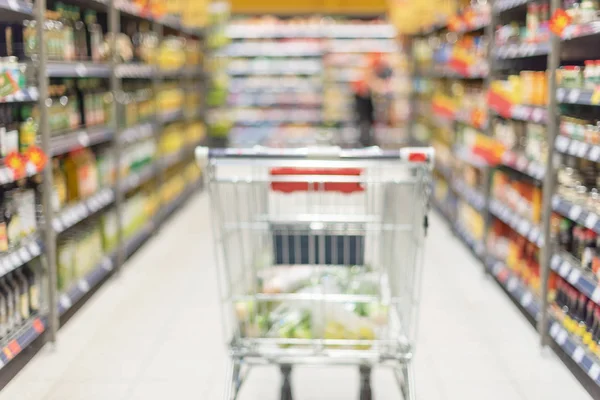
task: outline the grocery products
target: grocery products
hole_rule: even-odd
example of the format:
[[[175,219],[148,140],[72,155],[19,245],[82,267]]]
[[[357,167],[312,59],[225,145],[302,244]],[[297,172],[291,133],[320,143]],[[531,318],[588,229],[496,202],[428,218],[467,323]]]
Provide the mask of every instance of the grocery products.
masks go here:
[[[65,233],[60,238],[57,247],[57,262],[58,278],[57,280],[58,290],[62,292],[70,288],[76,282],[83,277],[97,265],[104,255],[106,250],[110,251],[112,249],[105,249],[103,245],[104,241],[103,238],[107,233],[103,232],[101,224],[97,218],[92,218],[76,226]]]
[[[329,303],[324,308],[321,301],[310,299],[311,294],[350,295],[378,296],[379,290],[378,274],[373,273],[362,267],[330,267],[319,269],[312,266],[295,265],[266,268],[261,274],[262,287],[258,290],[266,294],[286,294],[295,293],[307,299],[302,301],[285,301],[285,295],[279,300],[269,300],[257,302],[252,300],[236,303],[236,311],[240,325],[240,333],[248,338],[266,337],[282,339],[279,344],[284,347],[304,344],[289,339],[304,339],[321,338],[327,340],[364,340],[364,344],[351,344],[351,348],[365,349],[372,345],[368,342],[376,339],[381,333],[381,327],[387,324],[388,316],[388,307],[376,301]],[[344,346],[343,342],[336,342],[335,346]]]
[[[545,162],[549,150],[544,125],[536,123],[496,118],[493,123],[493,130],[494,138],[498,140],[506,149],[520,155],[524,155],[527,159],[541,163]]]
[[[580,292],[568,282],[561,278],[557,278],[554,295],[555,299],[555,307],[553,310],[553,314],[571,334],[578,338],[583,345],[596,357],[600,357],[600,307],[590,299]]]
[[[495,220],[488,235],[486,243],[488,252],[499,260],[503,260],[506,264],[513,272],[517,276],[539,296],[540,290],[540,286],[539,251],[538,247],[516,232],[510,227],[499,220]]]
[[[510,43],[542,42],[548,40],[550,32],[549,28],[550,14],[550,9],[549,2],[543,0],[529,3],[526,12],[525,24],[521,25],[518,21],[498,27],[496,33],[496,43],[499,45]]]
[[[36,316],[39,311],[40,301],[40,283],[38,270],[40,266],[34,263],[31,265],[26,265],[15,271],[0,278],[0,339],[4,340],[21,328],[32,316]]]
[[[518,214],[535,223],[539,222],[541,217],[542,195],[542,188],[530,181],[519,179],[501,171],[495,171],[492,179],[492,196],[508,206]]]
[[[570,156],[565,156],[565,162],[558,172],[558,182],[557,193],[562,197],[574,203],[585,207],[594,212],[600,212],[600,195],[598,191],[600,184],[597,177],[600,166],[594,162]]]

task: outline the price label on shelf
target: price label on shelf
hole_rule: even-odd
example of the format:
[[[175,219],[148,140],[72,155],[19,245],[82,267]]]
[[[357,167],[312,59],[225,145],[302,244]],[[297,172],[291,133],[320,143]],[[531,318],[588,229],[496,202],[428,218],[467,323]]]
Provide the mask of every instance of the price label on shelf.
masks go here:
[[[557,91],[557,98],[558,102],[562,102],[564,99],[566,94],[566,90],[563,88],[558,88]]]
[[[113,264],[111,259],[107,257],[102,261],[102,268],[103,268],[108,271],[111,271],[113,268]]]
[[[31,256],[28,251],[26,247],[22,247],[18,250],[19,256],[23,262],[27,262],[31,260]]]
[[[570,209],[568,215],[569,218],[574,221],[578,221],[577,220],[580,216],[582,212],[582,208],[578,205],[573,205]]]
[[[11,9],[15,11],[18,11],[20,8],[18,2],[15,0],[7,0],[8,7]]]
[[[86,66],[84,64],[80,63],[75,66],[75,72],[79,77],[83,77],[87,76],[88,72],[88,70]]]
[[[600,161],[600,146],[592,146],[588,155],[589,159],[593,161]]]
[[[561,258],[558,254],[554,254],[551,259],[551,268],[556,271],[558,268],[561,262]]]
[[[560,346],[564,345],[568,337],[568,333],[563,329],[561,328],[556,337],[556,341]]]
[[[590,146],[587,144],[581,141],[579,147],[577,151],[577,156],[581,158],[585,157],[588,151]]]
[[[575,156],[577,153],[579,142],[575,141],[571,141],[568,151],[569,154]]]
[[[598,217],[596,214],[592,213],[590,213],[586,218],[585,222],[585,226],[589,229],[595,229],[598,222]]]
[[[560,329],[560,325],[559,327],[558,323],[553,323],[550,329],[550,336],[555,339]]]
[[[90,287],[87,281],[83,279],[78,282],[78,287],[81,292],[86,293],[90,290]]]
[[[590,378],[596,382],[600,376],[600,366],[597,365],[599,364],[593,363],[587,373]]]
[[[36,241],[32,241],[34,242],[29,243],[28,247],[30,252],[34,258],[41,254],[41,249],[39,245]]]
[[[507,288],[509,292],[514,292],[516,289],[518,285],[517,279],[515,277],[511,277],[507,283]]]
[[[61,295],[59,301],[61,306],[66,310],[71,308],[72,304],[72,302],[70,298],[66,295]]]
[[[559,270],[559,275],[560,273],[561,277],[566,278],[569,273],[571,269],[571,268],[570,264],[566,261],[563,261]]]
[[[573,103],[575,104],[579,101],[580,95],[581,94],[579,89],[571,89],[569,93],[568,94],[567,99],[569,103]]]
[[[534,108],[532,112],[532,120],[535,122],[540,122],[543,120],[544,116],[544,111],[540,108]]]
[[[570,273],[568,277],[568,281],[573,285],[575,285],[579,280],[581,276],[581,272],[577,269],[573,269]]]
[[[572,355],[572,359],[577,363],[581,363],[585,355],[585,351],[579,346],[577,346]]]
[[[556,137],[556,149],[562,153],[564,153],[568,149],[571,142],[566,136],[564,136],[560,135]]]
[[[596,287],[593,292],[591,298],[596,304],[600,304],[600,287]]]
[[[532,303],[533,299],[533,297],[531,293],[529,292],[527,292],[522,296],[521,301],[521,305],[525,308],[526,308]]]

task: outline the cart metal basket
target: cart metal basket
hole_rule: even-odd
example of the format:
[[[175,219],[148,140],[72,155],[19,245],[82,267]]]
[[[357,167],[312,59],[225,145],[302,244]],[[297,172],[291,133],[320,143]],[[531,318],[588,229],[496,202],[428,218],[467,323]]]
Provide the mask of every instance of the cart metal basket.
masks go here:
[[[371,400],[370,371],[375,366],[392,366],[405,399],[415,400],[412,366],[416,333],[423,246],[426,231],[431,172],[434,155],[432,148],[404,148],[398,151],[383,151],[378,148],[347,150],[336,148],[296,149],[210,149],[201,147],[196,149],[197,161],[205,167],[205,176],[210,195],[217,254],[224,332],[229,347],[231,359],[224,399],[236,399],[248,371],[253,365],[277,364],[282,372],[281,399],[292,400],[291,375],[292,365],[305,364],[358,365],[361,373],[360,400]]]

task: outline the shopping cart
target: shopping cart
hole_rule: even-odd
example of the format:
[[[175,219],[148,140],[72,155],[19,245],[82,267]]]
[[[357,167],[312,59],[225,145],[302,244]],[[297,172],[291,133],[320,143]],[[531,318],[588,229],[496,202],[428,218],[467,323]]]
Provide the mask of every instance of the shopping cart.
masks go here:
[[[434,156],[432,148],[406,148],[391,152],[378,149],[344,150],[337,148],[293,149],[210,149],[201,147],[196,149],[196,157],[203,167],[211,200],[225,333],[231,356],[224,399],[236,399],[247,373],[253,365],[278,364],[282,373],[281,400],[292,400],[291,377],[292,366],[302,364],[357,365],[361,375],[360,400],[371,400],[370,372],[374,366],[392,366],[405,399],[415,400],[412,372],[424,237],[426,232],[431,170]]]

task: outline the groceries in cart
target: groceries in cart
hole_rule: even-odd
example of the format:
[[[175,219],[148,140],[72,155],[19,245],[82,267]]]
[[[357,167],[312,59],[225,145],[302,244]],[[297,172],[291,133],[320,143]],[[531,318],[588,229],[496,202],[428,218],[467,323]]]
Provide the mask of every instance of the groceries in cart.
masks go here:
[[[285,339],[300,339],[295,341],[281,342],[280,346],[302,345],[302,339],[356,340],[370,341],[381,337],[381,327],[388,322],[388,307],[376,300],[380,293],[380,276],[366,267],[322,266],[296,265],[282,265],[263,270],[259,274],[259,294],[271,295],[282,294],[281,300],[249,301],[236,302],[236,311],[241,336],[249,338],[263,337]],[[359,295],[373,297],[368,301],[352,301],[332,303],[324,303],[318,300],[325,295],[329,296],[344,295]],[[369,348],[369,344],[354,344],[354,348]]]
[[[326,365],[356,365],[360,373],[360,400],[372,400],[370,383],[371,369],[379,366],[393,368],[405,400],[416,400],[412,372],[422,249],[426,231],[430,174],[434,155],[432,149],[405,148],[392,152],[376,148],[345,150],[338,148],[302,149],[216,149],[198,148],[195,155],[203,166],[214,210],[219,280],[224,316],[224,330],[230,353],[224,400],[236,400],[248,372],[256,365],[277,364],[282,372],[281,400],[291,400],[293,396],[291,377],[293,366],[301,364]]]

